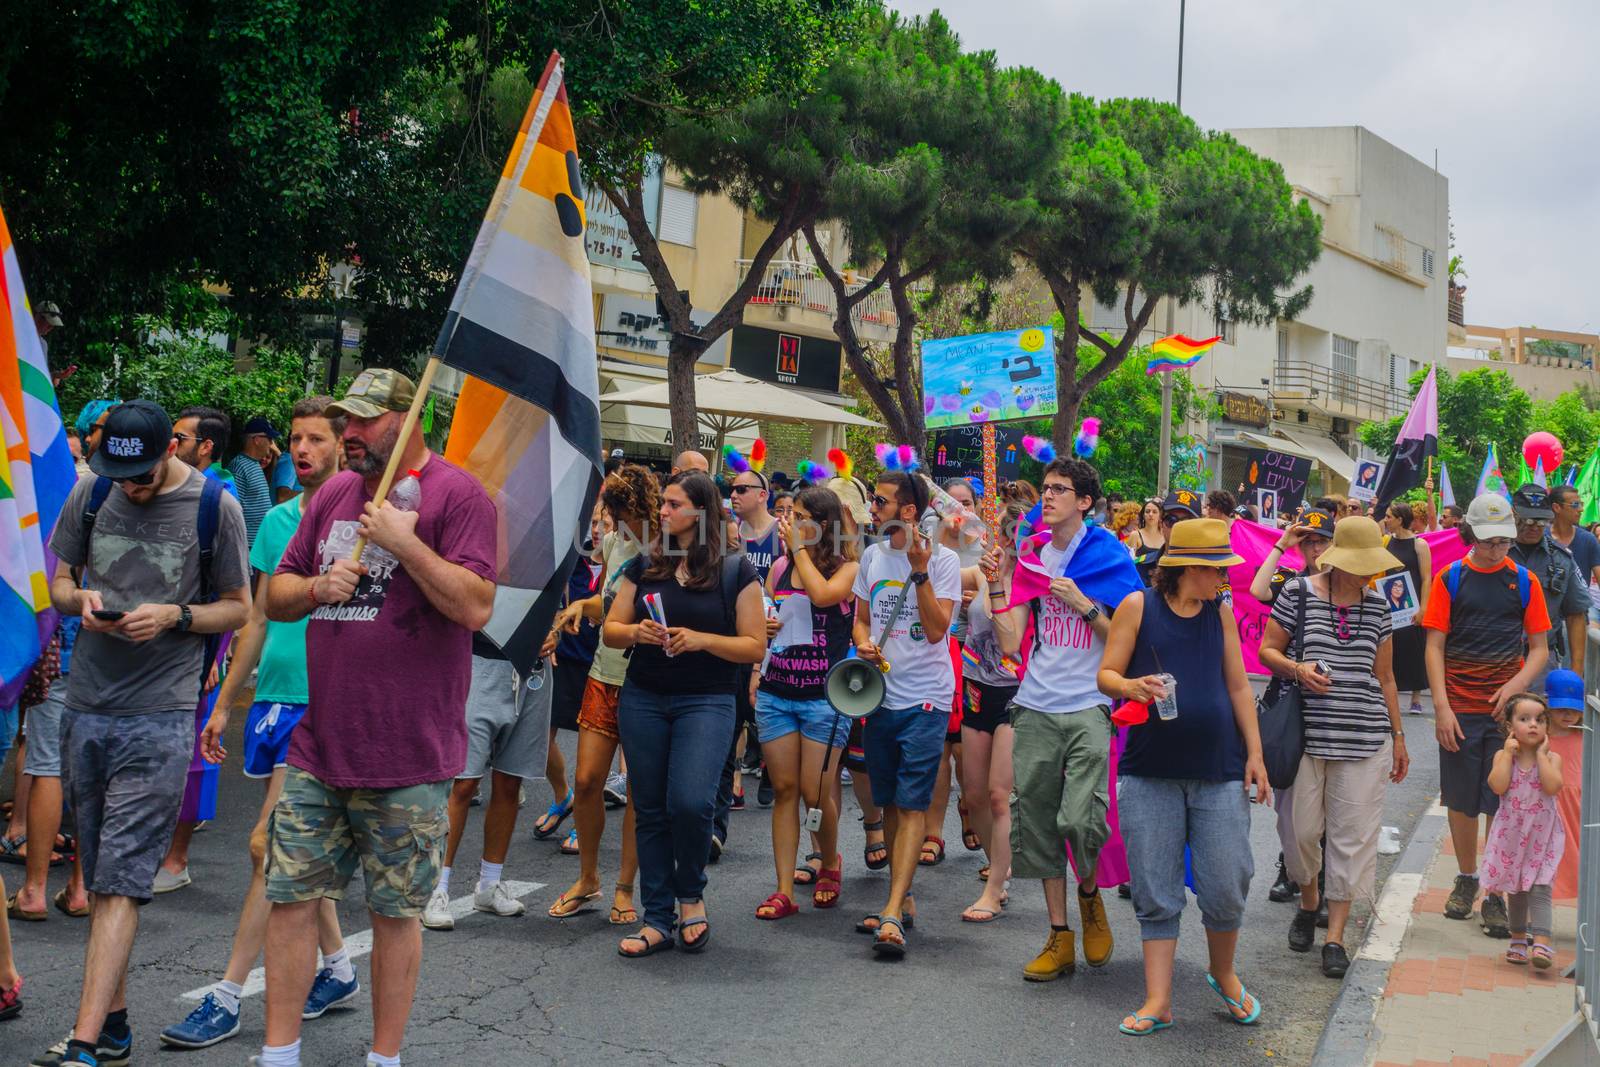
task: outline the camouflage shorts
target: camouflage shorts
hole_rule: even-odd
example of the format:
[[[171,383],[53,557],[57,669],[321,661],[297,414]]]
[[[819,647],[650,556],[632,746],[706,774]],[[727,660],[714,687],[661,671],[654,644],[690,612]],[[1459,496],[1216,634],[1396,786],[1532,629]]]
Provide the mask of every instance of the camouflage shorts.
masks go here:
[[[376,915],[395,918],[419,917],[439,879],[448,826],[447,802],[451,781],[427,783],[386,790],[331,788],[304,770],[290,765],[280,796],[268,820],[269,847],[266,864],[266,897],[274,903],[295,903],[327,897],[341,899],[360,859],[369,907]]]

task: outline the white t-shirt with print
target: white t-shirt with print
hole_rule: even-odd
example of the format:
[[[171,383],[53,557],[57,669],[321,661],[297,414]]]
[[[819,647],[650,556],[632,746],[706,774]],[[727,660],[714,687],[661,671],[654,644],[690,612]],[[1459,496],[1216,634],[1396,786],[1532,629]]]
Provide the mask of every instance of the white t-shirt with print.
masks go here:
[[[885,708],[900,709],[931,703],[933,711],[948,715],[954,698],[955,680],[947,639],[931,644],[925,639],[917,604],[917,593],[912,588],[881,650],[891,669],[886,675]],[[876,643],[912,568],[904,551],[896,551],[885,541],[867,547],[852,592],[870,605],[871,639]],[[937,599],[951,601],[953,610],[961,601],[961,578],[959,560],[952,550],[935,545],[928,566],[929,580]]]
[[[1030,651],[1024,676],[1014,700],[1021,706],[1048,714],[1066,714],[1084,710],[1109,702],[1097,687],[1096,679],[1105,647],[1104,639],[1095,633],[1090,623],[1054,594],[1040,596],[1036,640]],[[1088,530],[1083,526],[1063,550],[1047,542],[1039,551],[1039,560],[1050,575],[1061,577]],[[1107,610],[1104,605],[1096,604],[1103,614]]]

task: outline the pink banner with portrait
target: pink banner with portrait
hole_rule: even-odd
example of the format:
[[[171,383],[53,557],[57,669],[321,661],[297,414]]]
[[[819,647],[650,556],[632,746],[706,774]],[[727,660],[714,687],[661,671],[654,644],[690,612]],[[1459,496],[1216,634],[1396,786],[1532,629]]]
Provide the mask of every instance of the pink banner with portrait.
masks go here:
[[[1249,595],[1249,587],[1257,571],[1284,532],[1279,529],[1241,519],[1233,522],[1231,530],[1232,550],[1246,561],[1230,569],[1229,579],[1235,613],[1239,627],[1244,664],[1248,673],[1263,675],[1270,673],[1260,665],[1257,654],[1270,612],[1268,606]],[[1433,574],[1466,555],[1467,549],[1454,529],[1448,529],[1421,535],[1431,548]],[[1281,566],[1297,571],[1305,564],[1298,552],[1290,550],[1283,555]]]

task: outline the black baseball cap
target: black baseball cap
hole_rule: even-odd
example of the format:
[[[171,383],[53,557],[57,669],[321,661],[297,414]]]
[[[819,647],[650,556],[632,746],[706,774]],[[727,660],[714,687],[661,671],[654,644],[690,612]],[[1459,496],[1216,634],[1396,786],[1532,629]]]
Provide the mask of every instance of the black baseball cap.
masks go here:
[[[1302,527],[1304,534],[1328,539],[1332,538],[1335,524],[1335,520],[1332,514],[1324,509],[1316,508],[1308,508],[1300,514],[1296,523]]]
[[[172,424],[165,411],[156,403],[146,400],[131,400],[111,409],[104,424],[100,445],[89,458],[88,463],[93,472],[104,477],[117,479],[137,477],[153,469],[166,455],[173,436]]]
[[[1553,510],[1549,504],[1549,489],[1536,483],[1528,483],[1515,490],[1512,499],[1512,506],[1515,516],[1519,519],[1546,520],[1553,518]]]
[[[242,432],[243,436],[247,437],[259,434],[264,435],[274,440],[278,439],[279,435],[268,419],[262,416],[255,416],[246,422]]]
[[[1163,515],[1176,511],[1186,511],[1192,518],[1198,518],[1202,499],[1200,495],[1190,490],[1180,489],[1169,493],[1162,505]]]

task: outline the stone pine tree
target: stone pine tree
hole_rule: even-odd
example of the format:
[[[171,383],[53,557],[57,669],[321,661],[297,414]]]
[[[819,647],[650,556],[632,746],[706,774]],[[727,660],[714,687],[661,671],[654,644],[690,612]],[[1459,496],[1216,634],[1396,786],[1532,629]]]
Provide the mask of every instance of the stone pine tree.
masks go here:
[[[1043,277],[1065,322],[1055,339],[1059,405],[1052,432],[1058,450],[1071,447],[1084,398],[1130,355],[1163,297],[1187,304],[1203,301],[1231,321],[1254,323],[1294,317],[1310,303],[1311,288],[1290,289],[1320,253],[1320,222],[1306,203],[1296,203],[1279,165],[1248,150],[1225,133],[1204,131],[1171,105],[1145,100],[1113,100],[1099,104],[1074,96],[1059,171],[1037,192],[1038,214],[1016,246]],[[1126,327],[1120,338],[1081,329],[1080,311],[1085,290],[1104,303],[1120,306]],[[1080,339],[1099,350],[1099,359],[1085,359]]]

